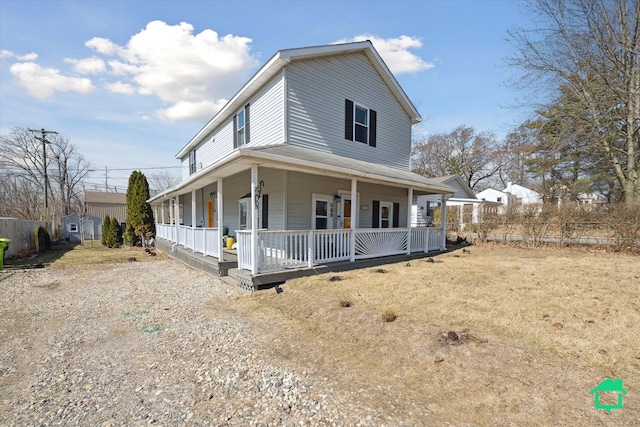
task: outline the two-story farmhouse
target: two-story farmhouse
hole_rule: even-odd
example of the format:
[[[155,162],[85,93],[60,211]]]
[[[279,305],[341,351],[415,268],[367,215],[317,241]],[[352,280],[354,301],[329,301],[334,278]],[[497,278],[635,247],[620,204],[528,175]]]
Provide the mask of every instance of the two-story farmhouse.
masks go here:
[[[158,246],[178,251],[186,249],[202,259],[215,260],[219,274],[226,274],[226,265],[237,262],[237,271],[233,271],[241,286],[251,290],[266,273],[296,269],[310,269],[325,264],[444,249],[445,237],[443,228],[411,228],[411,206],[419,195],[440,194],[444,204],[446,194],[454,193],[451,187],[410,172],[411,128],[422,118],[370,42],[362,42],[282,50],[276,53],[239,91],[177,154],[183,165],[183,180],[178,186],[152,198],[157,224]],[[228,251],[223,241],[224,234],[234,237],[236,250]]]

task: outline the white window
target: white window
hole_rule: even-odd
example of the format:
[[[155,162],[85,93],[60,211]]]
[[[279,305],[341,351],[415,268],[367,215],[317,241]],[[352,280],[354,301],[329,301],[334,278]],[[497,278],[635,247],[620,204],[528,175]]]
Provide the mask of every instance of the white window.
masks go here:
[[[392,224],[393,216],[393,203],[389,202],[380,202],[380,228],[391,228]]]
[[[250,122],[250,105],[248,104],[235,115],[233,120],[234,130],[234,147],[236,148],[250,142],[250,134],[249,130]]]
[[[239,222],[240,230],[246,230],[251,228],[251,215],[250,211],[251,205],[251,197],[245,198],[239,200]]]
[[[70,223],[69,226],[69,231],[72,232],[78,232],[78,224],[76,223]]]
[[[324,229],[333,229],[333,203],[332,205],[333,196],[317,194],[312,194],[312,228],[317,230]]]
[[[196,151],[194,150],[189,153],[189,174],[191,175],[195,173],[196,171]]]
[[[372,147],[376,147],[376,137],[377,115],[376,111],[354,102],[346,98],[345,103],[345,139],[360,142],[366,144]]]
[[[244,145],[245,143],[245,114],[244,110],[243,110],[238,113],[237,120],[237,127],[238,125],[237,134],[238,145]]]
[[[363,143],[368,144],[368,119],[369,113],[368,109],[356,104],[354,114],[354,140]]]

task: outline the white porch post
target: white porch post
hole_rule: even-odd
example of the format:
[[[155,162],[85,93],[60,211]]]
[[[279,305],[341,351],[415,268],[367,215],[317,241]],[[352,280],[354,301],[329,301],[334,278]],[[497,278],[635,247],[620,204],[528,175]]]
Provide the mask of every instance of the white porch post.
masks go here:
[[[408,231],[407,242],[407,249],[406,254],[409,255],[411,254],[411,236],[412,232],[411,228],[412,212],[413,188],[408,188],[407,217],[407,227]]]
[[[223,203],[222,182],[222,178],[218,178],[216,192],[217,190],[217,203],[218,239],[217,246],[218,248],[219,260],[221,263],[224,259],[223,252],[224,254],[224,243],[222,239],[223,225]]]
[[[169,221],[169,239],[174,243],[176,242],[175,238],[174,219],[173,199],[169,199],[168,201]]]
[[[165,214],[164,201],[161,201],[161,214],[162,224],[165,224]]]
[[[197,206],[196,199],[196,190],[194,189],[191,193],[191,227],[192,229],[191,234],[192,232],[193,251],[195,254],[196,241],[195,243],[196,227],[196,220],[197,222],[196,211]]]
[[[350,242],[350,261],[353,262],[355,261],[355,253],[356,231],[356,224],[359,219],[359,202],[357,199],[357,181],[354,177],[351,181],[351,216],[350,227],[351,231]]]
[[[179,201],[179,196],[176,196],[174,200],[174,228],[176,236],[176,242],[179,243],[179,230],[180,222]]]
[[[446,236],[447,230],[446,226],[447,220],[446,211],[447,213],[446,204],[446,194],[442,194],[442,212],[441,210],[442,231],[441,249],[446,251]]]
[[[256,275],[258,271],[257,249],[258,239],[258,204],[256,198],[256,192],[259,184],[258,175],[258,165],[251,165],[251,208],[253,211],[251,218],[251,269],[252,275]]]

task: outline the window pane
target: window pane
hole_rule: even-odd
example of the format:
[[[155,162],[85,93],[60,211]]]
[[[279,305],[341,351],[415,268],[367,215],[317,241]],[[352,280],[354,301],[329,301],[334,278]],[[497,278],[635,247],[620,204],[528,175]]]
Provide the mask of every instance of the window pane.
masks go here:
[[[244,145],[245,143],[245,129],[243,128],[238,131],[238,145]]]
[[[316,201],[316,216],[322,216],[326,217],[328,212],[328,202],[324,201]]]
[[[389,208],[385,206],[383,206],[381,210],[381,218],[384,220],[388,220],[389,218]]]
[[[247,225],[247,204],[246,202],[242,202],[241,204],[240,202],[240,225],[241,229],[246,229]]]
[[[361,107],[357,106],[356,105],[355,114],[355,122],[366,126],[368,124],[367,119],[367,110]]]
[[[327,229],[327,218],[316,218],[316,229]]]
[[[368,135],[367,128],[363,126],[356,124],[355,127],[355,141],[361,142],[366,144],[367,143],[368,143],[367,137]]]
[[[243,128],[245,124],[244,121],[244,110],[240,112],[237,117],[237,125],[238,129],[239,129]]]

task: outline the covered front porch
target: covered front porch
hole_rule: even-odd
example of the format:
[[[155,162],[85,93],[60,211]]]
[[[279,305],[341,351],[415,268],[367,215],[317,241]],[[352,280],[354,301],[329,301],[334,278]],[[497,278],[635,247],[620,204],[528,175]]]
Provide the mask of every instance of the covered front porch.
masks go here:
[[[156,236],[164,247],[192,254],[189,258],[200,257],[220,267],[210,269],[213,273],[223,276],[234,270],[243,273],[235,275],[242,287],[252,287],[245,278],[282,272],[303,271],[311,272],[321,266],[395,256],[408,256],[445,250],[445,227],[411,227],[411,211],[419,195],[436,193],[444,205],[451,189],[410,173],[354,160],[344,166],[344,159],[330,154],[288,146],[264,148],[242,148],[235,159],[230,159],[214,168],[197,173],[178,187],[151,199],[156,219]],[[232,237],[237,241],[233,251],[226,250],[225,236]]]

